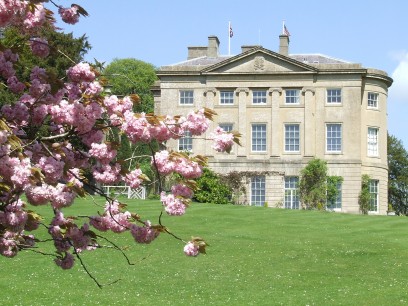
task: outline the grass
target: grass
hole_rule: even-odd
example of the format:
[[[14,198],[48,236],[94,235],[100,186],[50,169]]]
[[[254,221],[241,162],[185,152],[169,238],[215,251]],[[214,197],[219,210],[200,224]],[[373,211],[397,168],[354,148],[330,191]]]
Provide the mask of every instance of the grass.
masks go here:
[[[127,248],[126,252],[135,265],[130,267],[116,250],[100,250],[84,253],[83,258],[88,268],[101,284],[121,279],[118,283],[99,289],[77,263],[72,270],[63,271],[52,262],[52,258],[24,251],[14,259],[0,258],[0,288],[2,305],[330,305],[396,305],[408,303],[408,284],[407,280],[408,260],[408,219],[404,217],[369,216],[276,209],[257,207],[194,204],[183,217],[163,217],[163,223],[179,236],[189,240],[190,234],[204,237],[210,244],[207,255],[194,258],[186,257],[182,252],[183,244],[168,235],[161,236],[149,246],[136,245],[129,234],[108,236]],[[156,222],[160,205],[157,201],[133,201],[128,205]],[[76,204],[77,209],[88,209],[87,214],[95,210],[93,205],[81,201]]]

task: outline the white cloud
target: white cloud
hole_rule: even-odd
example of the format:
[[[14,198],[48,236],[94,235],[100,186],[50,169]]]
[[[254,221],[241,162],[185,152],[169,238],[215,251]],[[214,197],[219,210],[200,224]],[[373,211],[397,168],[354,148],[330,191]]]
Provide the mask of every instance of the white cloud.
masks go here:
[[[400,62],[396,68],[393,72],[391,77],[392,77],[394,81],[392,85],[389,90],[389,99],[393,101],[393,103],[404,103],[408,104],[408,52],[405,52],[405,56],[400,56]]]

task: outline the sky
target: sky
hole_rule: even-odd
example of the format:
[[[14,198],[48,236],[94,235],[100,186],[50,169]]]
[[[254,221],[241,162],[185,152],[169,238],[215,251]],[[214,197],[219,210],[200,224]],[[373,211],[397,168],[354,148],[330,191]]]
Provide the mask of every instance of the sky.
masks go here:
[[[187,60],[187,46],[207,46],[208,36],[215,35],[220,39],[220,54],[228,55],[228,23],[230,22],[234,34],[230,41],[231,55],[239,54],[242,45],[261,45],[265,48],[277,52],[283,19],[290,34],[289,54],[318,53],[360,64],[364,67],[383,70],[395,80],[389,90],[388,105],[388,132],[401,140],[408,150],[408,0],[330,0],[279,0],[253,0],[249,1],[235,0],[175,0],[171,1],[149,0],[142,1],[132,0],[76,0],[90,15],[73,26],[57,23],[66,32],[73,32],[76,37],[85,34],[93,48],[87,55],[85,60],[92,62],[96,59],[107,64],[116,58],[133,58],[150,63],[157,67]],[[64,6],[70,6],[70,1],[61,0],[56,2]]]

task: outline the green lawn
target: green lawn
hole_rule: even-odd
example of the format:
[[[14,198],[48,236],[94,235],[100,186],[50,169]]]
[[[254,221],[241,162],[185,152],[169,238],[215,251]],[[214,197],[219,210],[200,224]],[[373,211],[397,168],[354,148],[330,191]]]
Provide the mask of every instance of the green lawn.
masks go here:
[[[408,303],[408,218],[402,217],[349,215],[311,211],[300,211],[255,207],[193,204],[184,217],[163,217],[163,223],[178,235],[186,239],[193,235],[203,236],[210,245],[207,255],[191,258],[182,254],[183,244],[169,236],[162,235],[150,245],[144,246],[133,244],[130,234],[109,236],[123,246],[127,246],[127,254],[136,265],[130,267],[116,250],[99,250],[83,254],[83,258],[90,270],[101,284],[121,279],[118,283],[99,289],[78,264],[71,270],[63,271],[53,263],[51,258],[27,252],[23,253],[12,259],[0,257],[0,281],[1,305],[395,305]],[[160,205],[157,201],[132,201],[129,205],[156,222]],[[95,210],[95,206],[82,202],[76,204],[78,208],[88,206],[89,212]]]

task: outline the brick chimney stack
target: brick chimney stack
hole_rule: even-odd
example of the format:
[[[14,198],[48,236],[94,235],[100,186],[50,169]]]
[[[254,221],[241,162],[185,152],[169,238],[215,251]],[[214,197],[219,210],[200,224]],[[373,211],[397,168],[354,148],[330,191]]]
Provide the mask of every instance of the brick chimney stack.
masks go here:
[[[279,54],[286,56],[290,55],[289,54],[289,36],[284,34],[283,34],[279,36],[279,42],[280,40],[279,49]]]

